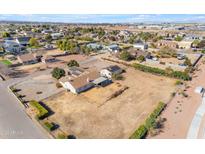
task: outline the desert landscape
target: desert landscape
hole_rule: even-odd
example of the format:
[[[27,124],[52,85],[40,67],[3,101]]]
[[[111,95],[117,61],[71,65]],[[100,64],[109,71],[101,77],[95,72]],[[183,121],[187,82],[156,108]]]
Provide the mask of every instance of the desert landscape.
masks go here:
[[[54,97],[51,97],[42,101],[51,108],[51,110],[55,113],[48,118],[60,125],[63,131],[76,136],[78,138],[128,138],[135,130],[147,117],[150,113],[155,108],[159,101],[168,102],[171,96],[171,93],[175,91],[175,80],[173,79],[157,76],[156,76],[138,71],[131,68],[127,68],[124,74],[125,79],[112,84],[105,87],[95,88],[83,93],[76,95],[69,92],[63,92]],[[121,88],[126,85],[129,88],[122,93],[122,94],[106,102],[106,97],[108,97],[117,90]]]

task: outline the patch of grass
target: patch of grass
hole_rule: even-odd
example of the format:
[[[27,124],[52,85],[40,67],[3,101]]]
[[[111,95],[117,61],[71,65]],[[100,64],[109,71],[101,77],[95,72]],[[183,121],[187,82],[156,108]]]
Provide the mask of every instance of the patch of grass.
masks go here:
[[[1,60],[0,62],[3,63],[3,64],[8,66],[12,64],[9,60]]]
[[[31,106],[32,106],[39,112],[36,116],[37,119],[40,120],[41,120],[48,116],[49,113],[47,109],[46,109],[38,102],[34,100],[33,100],[31,101],[30,102]]]

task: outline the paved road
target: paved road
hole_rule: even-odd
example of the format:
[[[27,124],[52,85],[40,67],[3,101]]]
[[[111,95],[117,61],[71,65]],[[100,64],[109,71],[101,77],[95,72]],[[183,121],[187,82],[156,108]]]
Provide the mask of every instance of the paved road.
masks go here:
[[[26,114],[23,107],[19,103],[13,94],[9,92],[8,86],[12,84],[16,83],[31,77],[37,75],[37,73],[32,75],[24,78],[14,79],[6,81],[0,81],[0,138],[22,138],[27,139],[27,138],[32,139],[36,139],[49,138],[43,133],[42,129],[37,126]]]
[[[193,119],[191,124],[187,135],[187,139],[197,139],[198,134],[199,132],[200,126],[202,119],[205,114],[205,97],[202,98],[202,102],[201,104],[198,108]]]

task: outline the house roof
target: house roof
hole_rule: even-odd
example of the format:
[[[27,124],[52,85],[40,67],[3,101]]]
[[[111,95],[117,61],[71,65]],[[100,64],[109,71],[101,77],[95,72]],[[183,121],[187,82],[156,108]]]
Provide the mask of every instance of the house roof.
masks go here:
[[[121,68],[120,67],[116,65],[114,65],[104,68],[108,70],[111,72],[115,72],[119,70],[121,70]]]
[[[25,54],[18,56],[18,58],[21,62],[25,62],[29,61],[36,60],[36,59],[33,54],[28,53],[30,54]]]
[[[105,77],[102,77],[102,76],[98,78],[93,81],[93,83],[97,85],[103,82],[109,80]]]
[[[43,59],[49,60],[54,59],[56,58],[50,55],[43,55]]]
[[[112,49],[113,48],[118,48],[118,45],[117,44],[113,44],[109,46],[108,47]]]
[[[20,42],[30,42],[28,41],[32,38],[30,37],[19,37],[16,39]]]
[[[80,88],[92,82],[89,81],[92,81],[100,77],[100,73],[98,71],[94,70],[81,76],[77,77],[70,81],[66,80],[69,82],[70,82],[71,85],[76,89]],[[63,78],[61,79],[60,80],[60,81],[65,82],[67,81],[65,80],[69,78]]]

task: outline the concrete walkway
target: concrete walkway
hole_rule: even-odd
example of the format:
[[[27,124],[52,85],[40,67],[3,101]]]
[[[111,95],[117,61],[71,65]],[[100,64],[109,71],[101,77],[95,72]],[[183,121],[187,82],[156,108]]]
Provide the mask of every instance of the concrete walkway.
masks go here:
[[[187,135],[187,139],[197,139],[198,134],[199,132],[200,126],[202,119],[205,114],[205,97],[202,98],[202,103],[198,108],[193,119],[191,124],[189,128],[188,134]]]

